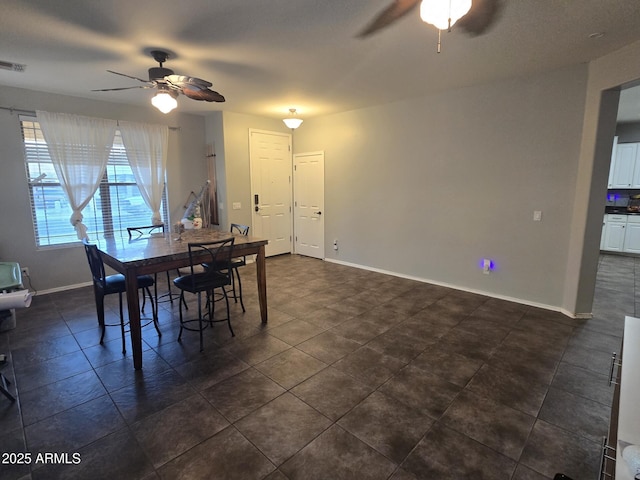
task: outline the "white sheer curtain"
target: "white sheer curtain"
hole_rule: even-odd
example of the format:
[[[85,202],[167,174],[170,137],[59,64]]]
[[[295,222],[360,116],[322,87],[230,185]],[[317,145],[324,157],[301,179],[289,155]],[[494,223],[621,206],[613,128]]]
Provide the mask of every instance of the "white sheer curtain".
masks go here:
[[[97,189],[104,173],[113,141],[117,125],[117,121],[68,114],[37,111],[36,115],[50,154],[53,165],[61,185],[67,196],[73,212],[70,221],[77,233],[79,239],[87,237],[87,228],[82,222],[83,218],[82,211],[91,200]]]
[[[119,121],[119,127],[128,159],[142,197],[152,212],[151,224],[157,225],[162,223],[160,209],[165,182],[168,142],[168,126]]]

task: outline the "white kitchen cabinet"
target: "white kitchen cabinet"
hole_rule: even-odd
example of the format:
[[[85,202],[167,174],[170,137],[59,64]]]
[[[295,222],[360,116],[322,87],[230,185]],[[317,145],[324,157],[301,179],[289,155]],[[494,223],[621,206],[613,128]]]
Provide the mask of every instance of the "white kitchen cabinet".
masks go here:
[[[604,242],[604,246],[603,250],[620,252],[624,251],[624,244],[627,221],[627,215],[619,215],[609,214],[607,216]]]
[[[609,189],[640,189],[640,143],[617,143],[617,136],[612,151],[612,157],[609,175],[608,186]]]
[[[640,216],[629,215],[627,219],[627,223],[625,231],[624,245],[623,252],[636,253],[640,254]]]
[[[601,237],[600,249],[604,251],[622,252],[640,254],[640,215],[605,214],[603,222],[603,227]]]
[[[640,160],[638,157],[638,143],[619,143],[616,147],[616,155],[615,160],[612,164],[610,172],[610,182],[608,188],[613,189],[640,188]]]

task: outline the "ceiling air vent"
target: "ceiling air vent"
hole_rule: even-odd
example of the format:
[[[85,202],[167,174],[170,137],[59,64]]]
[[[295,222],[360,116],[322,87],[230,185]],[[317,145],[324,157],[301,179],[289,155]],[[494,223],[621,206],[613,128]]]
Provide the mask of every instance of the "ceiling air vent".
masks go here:
[[[4,61],[0,61],[0,69],[5,70],[15,71],[18,72],[24,72],[26,68],[26,65],[8,62]]]

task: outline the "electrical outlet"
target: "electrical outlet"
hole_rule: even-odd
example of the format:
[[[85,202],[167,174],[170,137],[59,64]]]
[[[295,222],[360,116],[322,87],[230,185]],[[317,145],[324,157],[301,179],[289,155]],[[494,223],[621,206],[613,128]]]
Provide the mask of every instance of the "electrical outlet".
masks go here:
[[[29,268],[27,267],[21,267],[21,274],[24,276],[29,277]]]

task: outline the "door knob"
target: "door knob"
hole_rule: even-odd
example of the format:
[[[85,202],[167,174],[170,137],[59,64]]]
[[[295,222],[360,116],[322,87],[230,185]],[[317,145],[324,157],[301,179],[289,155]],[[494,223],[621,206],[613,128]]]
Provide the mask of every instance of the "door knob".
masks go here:
[[[255,208],[255,212],[259,212],[260,208],[258,205],[255,205],[254,210]]]
[[[322,212],[320,211],[316,212],[313,213],[317,215],[322,215]]]

